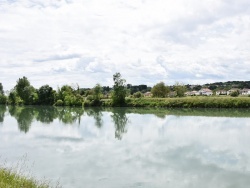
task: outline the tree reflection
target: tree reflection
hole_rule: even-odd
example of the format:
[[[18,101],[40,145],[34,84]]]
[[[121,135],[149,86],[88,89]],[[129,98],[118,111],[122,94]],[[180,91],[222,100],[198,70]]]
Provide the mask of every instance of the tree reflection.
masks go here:
[[[6,111],[6,106],[4,105],[0,105],[0,122],[1,124],[4,120],[4,116]]]
[[[36,120],[42,122],[42,123],[46,123],[48,124],[54,122],[52,121],[58,117],[58,110],[54,107],[39,107],[35,108],[36,110]]]
[[[32,121],[34,117],[34,108],[22,107],[15,106],[11,106],[10,105],[9,110],[10,115],[15,117],[18,123],[19,130],[25,132],[26,134],[29,130],[31,126]]]
[[[69,108],[57,108],[58,112],[58,116],[59,120],[66,124],[71,124],[76,122],[77,120],[78,122],[79,126],[81,121],[81,117],[84,113],[84,110],[81,108],[71,108],[67,107]]]
[[[127,132],[126,128],[126,124],[127,124],[129,119],[128,118],[126,115],[126,113],[125,109],[121,109],[123,108],[119,109],[114,109],[113,114],[111,116],[113,120],[115,128],[115,138],[119,139],[120,141],[122,138],[123,134]]]
[[[36,107],[14,106],[10,106],[9,108],[9,112],[11,116],[15,117],[17,121],[18,125],[20,131],[22,131],[26,133],[28,132],[31,126],[34,119],[37,121],[48,124],[52,123],[57,117],[60,121],[61,121],[66,124],[71,124],[77,122],[77,120],[80,125],[81,116],[83,115],[84,111],[82,108],[67,108],[45,107]],[[1,115],[4,116],[4,113],[1,113],[2,109],[1,107],[0,110],[0,121],[1,119]]]
[[[92,116],[95,120],[95,126],[99,128],[101,128],[103,124],[102,115],[103,117],[103,115],[100,108],[91,108],[86,110],[85,110],[88,116]]]

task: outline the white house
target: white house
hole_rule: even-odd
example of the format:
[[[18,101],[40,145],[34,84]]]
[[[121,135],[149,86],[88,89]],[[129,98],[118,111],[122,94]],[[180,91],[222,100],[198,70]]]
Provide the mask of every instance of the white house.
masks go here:
[[[217,92],[216,90],[216,95],[227,95],[227,91],[225,90],[218,90]]]
[[[188,91],[190,92],[186,92],[185,95],[188,96],[192,96],[199,95],[199,92],[195,91]]]
[[[211,90],[207,88],[202,88],[204,89],[199,90],[200,95],[204,95],[209,96],[213,94],[212,90]]]
[[[250,95],[250,89],[245,88],[241,90],[240,89],[240,94],[243,95]]]
[[[145,95],[143,96],[148,97],[152,97],[152,93],[151,92],[147,92],[143,94]]]

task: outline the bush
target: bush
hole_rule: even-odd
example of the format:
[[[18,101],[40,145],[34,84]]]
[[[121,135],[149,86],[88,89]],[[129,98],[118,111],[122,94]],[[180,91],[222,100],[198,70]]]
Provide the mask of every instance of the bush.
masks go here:
[[[64,104],[62,100],[57,100],[55,104],[53,105],[58,106],[63,106],[63,104]]]
[[[234,91],[229,95],[233,97],[238,97],[239,95],[239,91]]]
[[[139,91],[133,94],[134,99],[135,98],[141,98],[145,96]]]

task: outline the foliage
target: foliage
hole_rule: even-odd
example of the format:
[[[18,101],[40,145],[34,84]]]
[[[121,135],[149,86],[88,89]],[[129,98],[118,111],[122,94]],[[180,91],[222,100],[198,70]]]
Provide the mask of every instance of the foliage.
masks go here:
[[[2,83],[0,83],[0,95],[4,95],[4,92]]]
[[[96,84],[96,85],[93,89],[93,94],[94,100],[99,101],[100,101],[102,92],[102,88],[100,84]]]
[[[119,73],[117,73],[113,75],[113,79],[114,83],[112,97],[112,102],[114,106],[121,106],[125,105],[126,90],[125,85],[126,80],[121,78],[121,74]]]
[[[16,85],[15,88],[16,91],[18,96],[22,99],[24,104],[36,104],[38,100],[38,96],[36,91],[34,87],[30,85],[30,84],[29,80],[25,77],[21,78],[18,79],[20,80],[18,80]]]
[[[169,87],[165,86],[164,82],[159,82],[161,83],[158,83],[154,86],[153,87],[151,91],[151,92],[153,95],[153,97],[157,97],[162,98],[166,97],[170,91]]]
[[[5,95],[1,94],[0,95],[0,104],[6,104],[7,102],[7,97]]]
[[[133,94],[134,99],[135,98],[141,98],[145,96],[140,92],[139,91]]]
[[[176,96],[179,97],[184,97],[185,93],[187,89],[185,85],[178,82],[176,82],[176,84],[174,86],[174,91],[176,92]]]
[[[234,97],[238,97],[239,95],[239,91],[238,90],[237,91],[233,91],[231,94],[230,92],[230,96]]]
[[[126,105],[129,107],[156,107],[177,108],[250,108],[250,99],[247,97],[239,97],[235,98],[225,97],[187,97],[183,98],[164,98],[166,99],[158,98],[142,98],[138,99],[130,98],[126,100]]]
[[[59,100],[63,101],[63,105],[68,106],[82,106],[83,102],[83,98],[79,93],[78,89],[74,90],[71,86],[67,85],[65,85],[60,88],[58,88],[57,97],[57,103],[56,101],[55,105],[59,106],[59,103],[61,106],[61,102],[58,103],[58,99]]]
[[[17,90],[12,90],[9,95],[8,100],[8,104],[15,105],[19,105],[23,104],[23,100],[19,97],[16,91]]]
[[[59,101],[58,99],[54,105],[57,106],[63,106],[63,101],[59,99]]]
[[[30,173],[30,170],[26,163],[26,156],[24,156],[15,166],[11,167],[6,167],[5,163],[1,164],[0,165],[0,187],[3,188],[48,188],[53,187],[58,188],[56,187],[61,187],[58,181],[55,186],[49,185],[51,184],[50,181],[45,179],[41,181],[34,179]],[[29,173],[27,174],[28,173],[24,171],[29,171]]]
[[[39,88],[37,94],[38,92],[38,103],[44,105],[50,105],[54,103],[56,95],[56,93],[53,89],[53,88],[48,85],[43,85],[45,86],[42,86]]]

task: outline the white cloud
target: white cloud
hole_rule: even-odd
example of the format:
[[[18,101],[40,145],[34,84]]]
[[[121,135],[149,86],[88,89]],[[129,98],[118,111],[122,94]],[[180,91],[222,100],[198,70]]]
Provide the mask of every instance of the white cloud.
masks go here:
[[[181,0],[174,1],[168,0],[130,0],[126,1],[114,0],[103,1],[97,0],[90,1],[84,0],[21,0],[17,1],[5,0],[0,0],[0,80],[6,89],[12,88],[19,77],[26,76],[36,87],[50,82],[53,86],[67,84],[64,82],[77,83],[83,87],[91,87],[98,82],[104,85],[112,85],[112,75],[116,72],[121,72],[123,76],[129,83],[136,84],[146,83],[152,85],[159,81],[164,81],[171,84],[177,81],[188,83],[203,83],[216,81],[239,80],[249,80],[250,50],[250,40],[249,36],[250,30],[250,2],[246,0],[231,1],[225,0],[206,0],[202,1],[194,0],[187,1]]]

